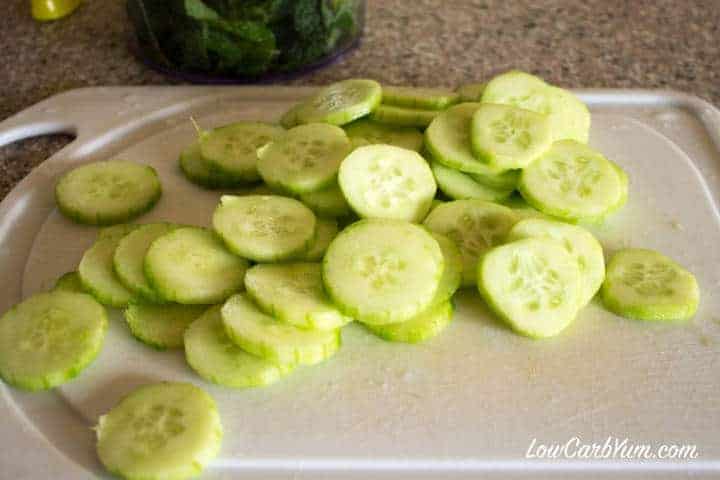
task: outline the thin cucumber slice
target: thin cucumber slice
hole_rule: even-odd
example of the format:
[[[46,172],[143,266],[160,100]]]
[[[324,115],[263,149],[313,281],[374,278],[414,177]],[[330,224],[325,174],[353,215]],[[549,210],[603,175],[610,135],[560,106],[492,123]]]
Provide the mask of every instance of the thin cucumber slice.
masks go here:
[[[230,250],[239,255],[257,262],[269,262],[287,259],[301,255],[308,250],[314,240],[316,227],[316,218],[312,211],[296,199],[278,196],[249,195],[240,197],[234,196],[223,196],[213,216],[213,226]]]
[[[627,184],[624,184],[615,166],[601,154],[584,144],[571,140],[563,140],[553,144],[550,149],[522,171],[518,188],[522,195],[529,204],[546,214],[570,221],[598,221],[615,209],[627,195]]]
[[[505,169],[517,169],[524,168],[542,153],[547,150],[552,142],[550,124],[546,116],[532,111],[512,106],[486,103],[481,105],[473,115],[471,126],[471,143],[475,155],[490,164]]]
[[[68,272],[59,277],[54,286],[52,291],[66,291],[78,293],[86,293],[79,275],[76,271]]]
[[[257,168],[264,181],[273,188],[296,194],[308,193],[320,190],[331,185],[335,179],[341,162],[352,150],[350,142],[344,130],[336,126],[320,123],[316,123],[297,126],[287,131],[265,147],[259,150]]]
[[[293,128],[299,124],[298,114],[305,106],[304,102],[300,102],[290,107],[281,117],[279,121],[280,125],[284,128],[287,129]]]
[[[581,290],[580,272],[576,258],[569,254],[559,241],[547,238],[529,238],[510,243],[490,250],[481,258],[477,270],[479,291],[490,307],[518,333],[535,338],[543,338],[557,335],[573,321],[577,314]]]
[[[303,328],[326,330],[334,330],[352,321],[352,318],[345,316],[334,306],[324,291],[321,267],[320,263],[289,263],[272,265],[256,265],[249,269],[245,278],[245,286],[247,293],[264,312],[284,322]]]
[[[459,247],[463,260],[463,286],[471,286],[476,284],[476,267],[479,257],[489,249],[503,242],[508,232],[517,221],[517,217],[511,209],[498,204],[475,199],[469,200],[458,200],[445,203],[433,209],[424,221],[424,225],[432,231],[446,235]]]
[[[402,322],[411,319],[429,307],[434,301],[444,269],[443,253],[437,241],[422,227],[406,222],[391,220],[362,220],[353,224],[340,233],[330,245],[323,260],[323,278],[328,294],[344,314],[366,324],[382,324]]]
[[[108,322],[105,308],[87,294],[56,290],[52,292],[37,294],[14,306],[0,318],[0,377],[7,383],[20,388],[33,391],[50,389],[75,377],[94,360],[102,347]]]
[[[383,104],[381,104],[369,115],[369,119],[375,122],[391,126],[426,128],[438,114],[439,110],[420,109],[403,107]]]
[[[118,241],[128,234],[140,226],[137,224],[127,223],[125,224],[119,224],[107,227],[100,228],[97,235],[97,240],[106,239],[112,239]]]
[[[316,234],[314,239],[307,251],[303,256],[304,260],[314,262],[322,260],[323,257],[329,245],[339,232],[337,221],[333,219],[318,218],[316,226]]]
[[[700,296],[697,282],[694,275],[669,258],[656,251],[644,249],[625,249],[616,253],[609,261],[605,281],[602,287],[602,297],[604,305],[611,311],[623,317],[644,320],[686,320],[692,317],[697,311]]]
[[[448,326],[452,319],[453,313],[453,307],[450,301],[444,301],[432,306],[426,311],[407,321],[399,323],[384,325],[367,325],[367,328],[376,335],[388,341],[410,343],[418,343],[423,342],[437,335]]]
[[[158,349],[166,349],[181,348],[183,344],[183,335],[188,325],[201,315],[208,308],[203,305],[187,305],[173,304],[163,305],[141,304],[131,304],[124,312],[125,319],[133,335],[142,342]]]
[[[128,395],[106,414],[101,416],[95,429],[97,436],[97,453],[104,466],[113,474],[129,479],[149,479],[181,480],[199,475],[203,469],[219,452],[223,434],[219,414],[213,398],[201,389],[189,383],[164,382],[142,386]]]
[[[118,308],[124,308],[130,303],[138,300],[137,296],[122,283],[115,273],[113,263],[114,254],[121,239],[108,236],[97,240],[93,246],[84,253],[78,268],[78,273],[85,290],[90,293],[101,303],[108,306]]]
[[[147,251],[154,240],[178,227],[179,226],[167,223],[155,223],[140,226],[120,240],[114,253],[113,264],[115,273],[124,286],[137,295],[150,302],[160,302],[161,300],[156,292],[151,287],[145,276],[144,269],[144,261]]]
[[[319,216],[332,217],[344,217],[351,214],[351,209],[342,193],[338,184],[334,181],[330,186],[318,191],[300,195],[300,200],[304,203]]]
[[[536,218],[521,220],[511,229],[505,241],[513,241],[525,238],[537,237],[554,239],[562,243],[567,252],[577,261],[581,275],[580,307],[585,306],[594,296],[601,286],[605,277],[605,266],[603,250],[601,245],[591,233],[580,227],[561,222]]]
[[[496,202],[505,199],[512,193],[513,189],[500,189],[487,186],[478,182],[468,174],[450,168],[436,161],[432,161],[430,165],[439,188],[446,196],[454,200],[471,199],[477,199]]]
[[[200,146],[198,142],[194,142],[181,153],[179,161],[180,169],[190,181],[204,188],[211,189],[216,189],[235,188],[247,182],[225,175],[216,168],[210,165],[208,161],[202,157],[200,150]]]
[[[211,308],[187,328],[184,336],[185,356],[188,363],[195,372],[208,381],[224,386],[234,388],[243,388],[269,385],[276,382],[294,369],[294,365],[279,365],[248,353],[232,342],[226,333],[221,314],[221,305]]]
[[[438,304],[451,299],[454,294],[461,286],[463,275],[463,259],[460,250],[452,240],[445,235],[435,232],[431,232],[431,234],[438,244],[442,252],[444,261],[444,266],[443,273],[440,279],[438,289],[435,296],[434,303]]]
[[[87,164],[72,170],[62,176],[56,186],[55,196],[58,207],[65,216],[79,223],[94,225],[108,225],[127,221],[151,209],[160,198],[162,191],[160,182],[155,170],[149,166],[126,161],[105,161]]]
[[[227,251],[220,240],[209,230],[193,227],[184,227],[172,231],[158,238],[152,243],[145,256],[144,271],[150,285],[164,301],[186,304],[210,304],[219,303],[242,288],[245,272],[248,266],[248,261]]]
[[[291,365],[300,364],[311,365],[324,361],[336,353],[341,343],[340,330],[323,330],[305,329],[281,322],[261,312],[246,294],[236,294],[223,305],[221,312],[226,332],[231,339],[245,351],[280,365]]]
[[[419,152],[423,146],[423,135],[417,128],[411,127],[399,127],[386,125],[378,123],[365,119],[361,119],[343,127],[351,141],[353,148],[369,145],[378,144],[386,144],[417,151]]]
[[[343,125],[366,115],[375,109],[380,103],[382,96],[382,89],[379,83],[373,80],[363,79],[348,79],[330,85],[319,92],[316,96],[309,100],[297,111],[297,120],[301,123],[308,123],[321,122],[336,125]]]
[[[349,204],[358,215],[368,218],[385,218],[415,222],[422,220],[427,213],[436,192],[436,184],[432,172],[424,159],[417,152],[388,145],[373,145],[357,148],[343,161],[339,171],[338,180],[341,189]]]
[[[257,166],[258,161],[257,150],[275,139],[283,133],[284,129],[275,125],[257,122],[237,122],[201,134],[199,142],[201,156],[213,167],[226,176],[242,181],[249,182],[257,181],[259,177]]]
[[[382,104],[421,109],[442,110],[459,101],[459,95],[455,92],[449,90],[433,88],[428,88],[393,86],[383,86],[382,91]]]
[[[488,82],[483,82],[481,83],[472,83],[463,85],[457,88],[456,92],[458,93],[460,102],[480,102],[485,88]]]

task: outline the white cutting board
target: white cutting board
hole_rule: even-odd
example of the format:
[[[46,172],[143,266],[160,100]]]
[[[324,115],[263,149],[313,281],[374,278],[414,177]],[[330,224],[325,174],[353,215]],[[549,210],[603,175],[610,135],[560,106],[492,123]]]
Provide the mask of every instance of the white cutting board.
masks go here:
[[[235,391],[205,383],[184,364],[181,352],[156,352],[133,340],[116,311],[101,355],[80,377],[50,393],[30,394],[0,387],[0,478],[95,478],[104,474],[95,457],[92,424],[124,395],[142,383],[160,380],[187,380],[206,388],[217,400],[226,432],[220,457],[206,470],[204,478],[276,478],[570,478],[683,478],[689,474],[710,478],[720,477],[720,162],[720,112],[695,97],[666,92],[596,90],[579,92],[594,113],[590,143],[622,166],[631,177],[628,205],[595,231],[608,252],[627,246],[655,248],[676,259],[697,275],[703,296],[696,319],[684,325],[657,324],[621,319],[592,303],[562,336],[538,342],[518,336],[490,316],[474,291],[458,294],[456,319],[443,334],[421,346],[384,343],[352,324],[343,330],[343,347],[333,359],[317,367],[303,368],[272,387]],[[241,119],[275,120],[292,102],[311,93],[312,89],[276,87],[209,88],[204,86],[77,89],[48,99],[0,124],[0,145],[25,136],[59,131],[74,132],[78,138],[35,170],[0,204],[0,311],[51,285],[60,274],[74,269],[97,229],[76,225],[59,215],[53,204],[52,188],[59,174],[82,162],[120,157],[153,165],[160,174],[165,192],[157,207],[138,221],[166,220],[207,225],[220,194],[199,189],[182,178],[176,164],[179,152],[194,139],[190,115],[206,128]],[[531,443],[564,443],[576,436],[586,443],[603,442],[609,436],[654,446],[666,443],[697,445],[697,460],[562,459],[548,462],[524,457]]]

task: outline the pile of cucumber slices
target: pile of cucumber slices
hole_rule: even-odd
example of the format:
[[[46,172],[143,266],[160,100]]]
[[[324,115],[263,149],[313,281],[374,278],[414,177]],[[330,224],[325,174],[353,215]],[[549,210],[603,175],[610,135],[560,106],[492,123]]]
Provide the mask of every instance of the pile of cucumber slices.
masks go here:
[[[600,290],[604,306],[618,315],[645,320],[684,320],[695,314],[700,296],[694,275],[658,252],[633,248],[617,252],[606,265],[602,244],[580,224],[598,223],[625,205],[629,184],[624,170],[588,145],[590,113],[576,96],[526,73],[511,70],[484,83],[464,86],[455,90],[382,86],[373,80],[349,79],[329,86],[288,110],[277,124],[243,121],[199,133],[182,153],[178,164],[188,180],[206,189],[222,189],[210,229],[172,223],[124,224],[152,207],[161,194],[161,183],[152,167],[116,160],[84,165],[61,176],[55,192],[60,212],[80,223],[105,226],[74,272],[61,277],[52,291],[35,295],[12,308],[0,320],[0,375],[6,383],[28,390],[51,389],[80,373],[100,352],[107,326],[105,307],[122,309],[132,335],[154,348],[184,348],[187,363],[204,380],[235,388],[269,385],[303,365],[313,365],[331,358],[341,347],[341,327],[355,320],[384,340],[417,343],[439,334],[453,319],[453,294],[462,287],[476,288],[494,313],[518,333],[534,338],[551,337],[565,329]],[[99,456],[108,469],[126,478],[185,478],[196,473],[217,453],[223,433],[213,400],[199,388],[178,382],[141,387],[101,419],[97,428]]]

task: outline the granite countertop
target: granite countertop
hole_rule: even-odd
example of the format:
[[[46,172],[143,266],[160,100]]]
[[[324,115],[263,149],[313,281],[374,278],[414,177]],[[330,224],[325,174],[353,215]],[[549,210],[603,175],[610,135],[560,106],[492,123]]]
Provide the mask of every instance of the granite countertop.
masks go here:
[[[368,0],[366,32],[362,45],[338,62],[288,84],[322,84],[353,76],[369,77],[391,84],[454,86],[483,79],[510,68],[528,70],[564,87],[670,88],[694,94],[720,105],[720,0],[588,0],[581,2],[573,0]],[[60,21],[40,24],[29,16],[29,0],[7,0],[0,24],[0,120],[5,118],[49,96],[72,88],[100,85],[142,85],[175,83],[136,61],[126,48],[131,31],[125,13],[123,0],[88,0],[76,13]],[[62,135],[22,141],[0,149],[0,199],[35,166],[72,139]]]

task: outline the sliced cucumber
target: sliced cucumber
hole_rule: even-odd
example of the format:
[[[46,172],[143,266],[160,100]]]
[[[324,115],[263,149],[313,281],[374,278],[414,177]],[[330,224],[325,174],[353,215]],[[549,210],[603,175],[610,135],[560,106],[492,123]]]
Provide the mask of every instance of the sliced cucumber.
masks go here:
[[[426,311],[409,320],[399,323],[383,325],[367,325],[367,328],[376,335],[388,341],[410,343],[419,343],[427,340],[439,334],[451,322],[453,314],[453,308],[451,302],[444,301],[432,306]]]
[[[203,469],[219,452],[223,434],[219,414],[214,400],[203,390],[189,383],[164,382],[140,387],[124,398],[106,414],[101,416],[95,429],[97,436],[97,453],[104,466],[113,474],[129,479],[156,479],[179,480],[199,475]]]
[[[399,127],[386,125],[365,119],[361,119],[343,127],[351,141],[353,148],[369,145],[378,144],[386,144],[417,151],[421,151],[423,144],[423,135],[417,128],[409,127]]]
[[[562,244],[556,240],[545,238],[529,238],[510,243],[490,250],[482,256],[477,269],[479,291],[490,307],[517,332],[535,338],[550,337],[556,335],[570,324],[576,316],[581,294],[581,282],[577,259],[570,255]]]
[[[307,123],[322,122],[337,125],[343,125],[366,115],[372,111],[379,105],[382,95],[382,89],[379,83],[373,80],[361,79],[349,79],[332,84],[322,90],[314,97],[306,102],[297,112],[297,119],[299,123]]]
[[[223,305],[221,312],[226,331],[230,338],[245,351],[281,365],[303,364],[308,365],[317,364],[332,356],[339,349],[341,341],[340,330],[324,330],[304,329],[281,322],[261,312],[246,294],[236,294]]]
[[[344,130],[336,126],[320,123],[313,123],[299,126],[291,129],[258,151],[258,159],[257,168],[264,181],[273,188],[295,194],[302,194],[320,190],[331,185],[336,178],[340,164],[352,149],[350,142]]]
[[[383,86],[382,91],[382,103],[389,105],[414,108],[439,110],[444,109],[459,101],[459,95],[452,91],[443,89],[410,87]]]
[[[79,275],[76,271],[68,272],[59,277],[54,286],[52,291],[66,291],[78,293],[86,293]]]
[[[57,290],[52,292],[34,295],[12,308],[0,318],[0,377],[9,384],[27,390],[46,390],[61,384],[76,376],[95,359],[103,344],[108,321],[105,309],[88,294]]]
[[[315,236],[316,218],[312,211],[297,200],[279,196],[250,195],[241,197],[233,196],[223,196],[220,203],[213,216],[213,226],[230,250],[239,255],[257,262],[268,262],[286,259],[302,255],[311,246]]]
[[[304,203],[319,216],[332,217],[344,217],[351,214],[351,210],[337,183],[333,182],[330,186],[318,191],[300,195],[300,200]]]
[[[323,267],[323,278],[328,294],[345,315],[367,324],[386,324],[409,320],[429,307],[435,298],[444,269],[443,253],[437,241],[422,227],[404,222],[392,220],[362,220],[353,224],[340,233],[331,244],[324,258]]]
[[[117,241],[121,240],[125,236],[140,226],[137,224],[127,223],[125,224],[119,224],[107,227],[100,228],[97,235],[97,240],[106,239],[108,238]]]
[[[536,218],[548,220],[554,220],[554,218],[541,212],[528,204],[518,192],[517,192],[500,202],[504,205],[513,209],[519,220],[522,220],[530,218]]]
[[[485,81],[481,83],[476,83],[466,84],[461,86],[457,88],[456,92],[458,93],[460,102],[480,102],[485,88],[487,84]]]
[[[438,304],[451,299],[454,294],[461,286],[463,275],[463,258],[459,249],[453,241],[445,235],[435,232],[430,233],[438,243],[442,252],[444,261],[444,266],[443,273],[440,279],[438,289],[435,296],[434,303]]]
[[[181,348],[183,344],[183,335],[188,325],[201,315],[208,308],[203,305],[189,305],[171,304],[163,305],[141,304],[131,304],[124,312],[125,319],[133,335],[138,339],[154,348],[161,349]]]
[[[156,239],[151,245],[146,254],[144,266],[145,274],[151,286],[163,300],[184,304],[210,304],[219,303],[242,288],[244,276],[249,263],[244,259],[236,256],[226,250],[220,240],[209,230],[193,227],[184,227],[172,231]]]
[[[279,365],[248,353],[243,350],[230,340],[225,330],[221,314],[221,305],[211,308],[187,328],[184,335],[185,357],[192,369],[205,379],[217,384],[233,388],[244,388],[269,385],[277,381],[294,369],[294,365]]]
[[[500,189],[487,186],[478,182],[470,175],[448,167],[436,161],[432,161],[430,165],[439,188],[447,197],[457,200],[468,199],[477,199],[489,201],[499,201],[507,197],[512,193],[513,189]]]
[[[124,161],[102,161],[88,164],[78,167],[63,175],[56,186],[55,195],[58,207],[63,214],[79,223],[95,225],[108,225],[127,221],[151,209],[160,198],[162,191],[160,181],[154,169],[150,166]]]
[[[333,219],[318,218],[316,226],[316,234],[312,243],[303,257],[304,260],[313,262],[320,261],[324,255],[330,243],[337,235],[339,231],[337,221]]]
[[[409,127],[426,128],[438,114],[439,110],[418,109],[381,104],[369,115],[369,119],[375,122],[391,126],[402,127]]]
[[[626,249],[618,252],[609,260],[605,281],[602,287],[602,297],[604,305],[611,311],[623,317],[645,320],[687,320],[696,313],[699,302],[699,290],[697,282],[693,274],[686,270],[671,259],[656,251],[643,249]]]
[[[113,263],[114,254],[121,238],[109,236],[98,239],[93,246],[84,253],[78,268],[78,272],[84,289],[92,294],[101,304],[117,308],[124,308],[132,301],[137,301],[137,296],[123,284],[115,274]]]
[[[284,128],[289,129],[299,125],[298,114],[305,106],[304,102],[299,102],[289,108],[281,117],[279,121],[280,125]]]
[[[190,181],[202,187],[210,189],[221,189],[237,187],[247,182],[226,175],[221,172],[201,156],[200,147],[199,142],[195,142],[181,152],[179,163],[181,170]]]
[[[508,232],[517,221],[517,217],[512,210],[501,205],[480,200],[458,200],[445,203],[433,209],[424,221],[424,225],[432,231],[446,235],[459,247],[463,260],[463,286],[470,286],[476,283],[476,267],[478,259],[485,251],[503,242]]]
[[[340,187],[349,204],[360,216],[370,218],[386,218],[411,221],[420,221],[427,213],[436,191],[436,184],[432,172],[424,159],[417,152],[388,145],[373,145],[357,148],[342,163],[338,177]]]
[[[570,221],[598,221],[617,208],[627,195],[627,185],[623,181],[614,164],[607,160],[603,155],[584,144],[571,140],[564,140],[555,143],[529,166],[522,171],[518,187],[522,195],[529,204],[546,214]]]
[[[478,183],[497,190],[512,190],[516,188],[520,175],[521,170],[508,170],[499,174],[488,174],[468,173],[468,175],[474,179]]]

